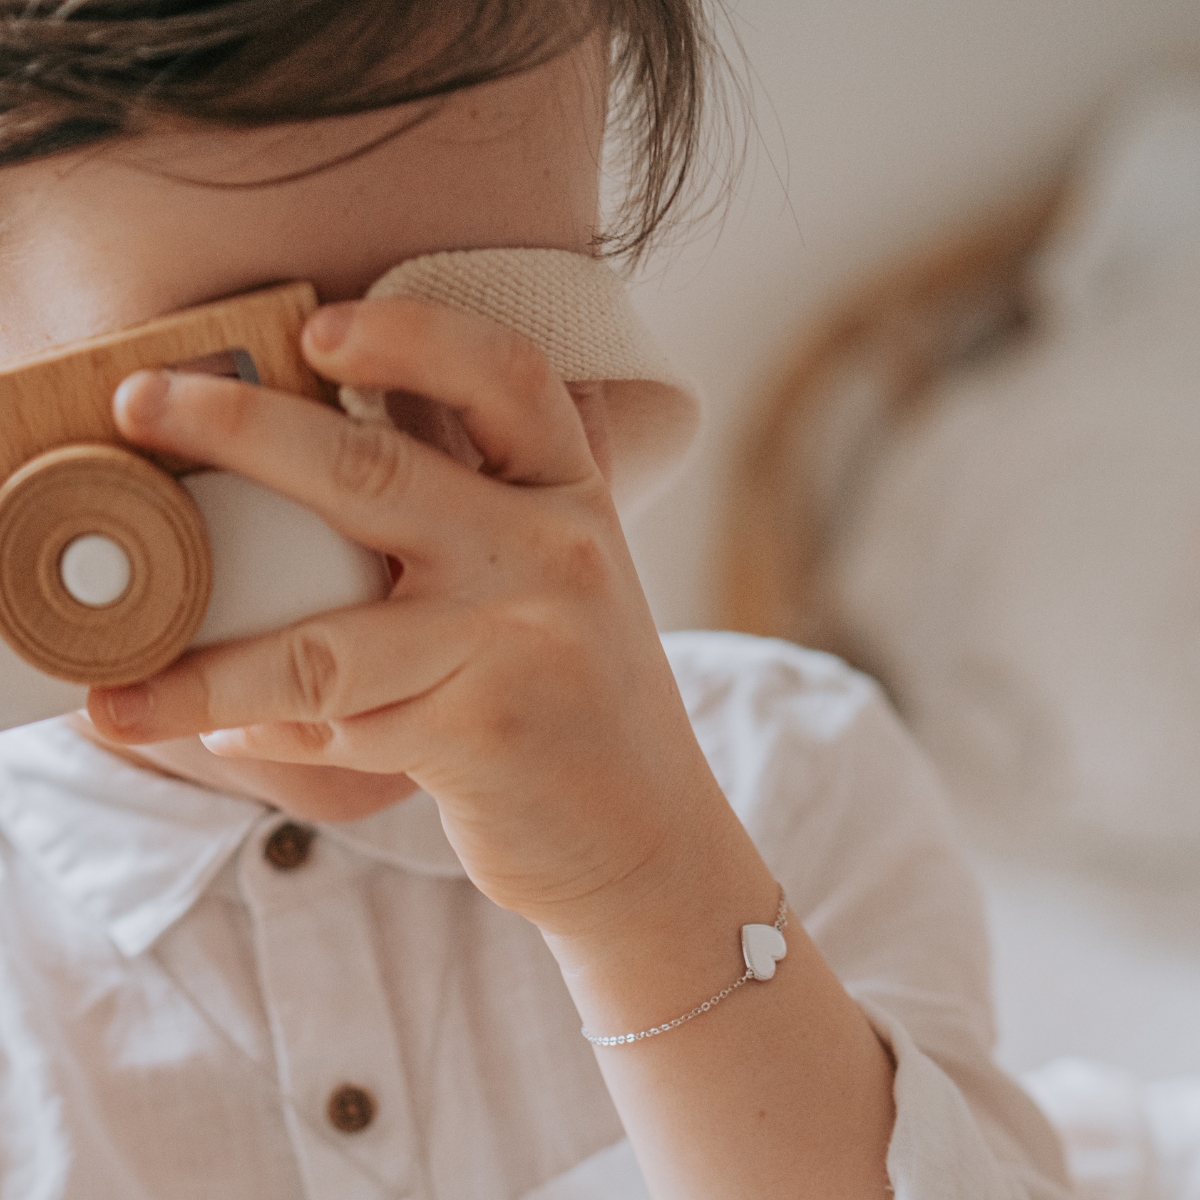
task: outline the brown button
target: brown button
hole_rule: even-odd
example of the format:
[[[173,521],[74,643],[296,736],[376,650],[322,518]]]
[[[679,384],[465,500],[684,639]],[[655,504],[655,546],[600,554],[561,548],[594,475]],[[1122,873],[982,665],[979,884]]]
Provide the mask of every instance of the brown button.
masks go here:
[[[277,827],[264,844],[264,856],[271,865],[282,871],[289,871],[300,867],[308,860],[315,835],[315,831],[310,827],[293,822],[287,822]]]
[[[353,1085],[345,1084],[335,1090],[328,1099],[327,1112],[330,1123],[338,1130],[345,1133],[356,1133],[366,1128],[374,1118],[376,1110],[376,1101],[369,1091]]]

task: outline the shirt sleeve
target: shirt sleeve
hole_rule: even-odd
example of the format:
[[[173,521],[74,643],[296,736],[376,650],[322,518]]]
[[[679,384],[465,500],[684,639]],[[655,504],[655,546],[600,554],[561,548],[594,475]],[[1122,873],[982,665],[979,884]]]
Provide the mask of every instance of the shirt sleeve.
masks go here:
[[[1068,1194],[1059,1142],[1036,1106],[994,1063],[988,948],[981,899],[960,850],[934,774],[874,683],[833,658],[781,642],[734,635],[699,634],[665,638],[694,727],[719,781],[824,957],[863,1010],[896,1062],[896,1121],[887,1162],[897,1200],[1056,1200]]]

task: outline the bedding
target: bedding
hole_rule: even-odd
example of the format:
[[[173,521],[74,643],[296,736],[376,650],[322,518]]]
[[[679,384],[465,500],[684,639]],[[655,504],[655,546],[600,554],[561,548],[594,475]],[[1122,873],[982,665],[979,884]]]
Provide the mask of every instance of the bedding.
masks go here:
[[[1108,125],[1083,163],[1064,222],[1032,269],[1040,310],[1036,334],[983,364],[945,379],[918,416],[900,425],[851,499],[834,551],[837,587],[845,619],[961,800],[1023,841],[1033,832],[1075,852],[1187,875],[1200,859],[1200,217],[1200,86],[1179,84],[1141,99]]]
[[[837,618],[864,660],[885,680],[907,721],[936,760],[957,799],[985,885],[993,939],[1001,1061],[1018,1072],[1062,1134],[1074,1180],[1084,1200],[1200,1200],[1200,673],[1200,83],[1177,78],[1145,85],[1102,125],[1076,166],[1058,222],[1029,267],[1030,333],[940,379],[927,399],[900,416],[860,459],[841,496],[826,569]]]

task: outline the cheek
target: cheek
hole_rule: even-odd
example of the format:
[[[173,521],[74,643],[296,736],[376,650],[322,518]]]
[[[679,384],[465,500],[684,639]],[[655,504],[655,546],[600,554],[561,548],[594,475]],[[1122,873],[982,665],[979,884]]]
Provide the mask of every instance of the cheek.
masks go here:
[[[268,762],[255,760],[222,760],[210,755],[223,769],[226,790],[250,796],[302,820],[332,822],[360,820],[408,798],[419,790],[417,785],[405,775],[374,775],[344,768]]]
[[[332,822],[359,820],[410,797],[419,787],[405,775],[377,775],[353,771],[345,768],[241,759],[223,759],[209,752],[196,737],[145,748],[146,757],[159,766],[228,793],[246,796],[272,806],[302,820]]]

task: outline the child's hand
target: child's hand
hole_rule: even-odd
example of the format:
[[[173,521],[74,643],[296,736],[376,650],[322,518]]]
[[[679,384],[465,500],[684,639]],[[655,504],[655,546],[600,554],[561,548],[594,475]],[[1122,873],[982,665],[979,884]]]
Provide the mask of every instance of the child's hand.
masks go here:
[[[455,410],[484,461],[479,473],[393,428],[359,425],[323,407],[232,381],[142,372],[121,387],[116,406],[121,430],[133,440],[252,477],[314,510],[344,534],[397,560],[403,568],[389,600],[324,615],[262,638],[193,653],[144,685],[92,694],[89,712],[102,733],[133,744],[208,732],[208,748],[222,755],[409,775],[437,799],[449,837],[477,885],[496,901],[562,933],[606,919],[662,881],[655,875],[686,841],[688,825],[723,803],[689,726],[629,555],[611,498],[572,398],[531,343],[481,318],[407,300],[376,300],[324,309],[309,322],[303,346],[312,366],[335,381],[434,398]]]
[[[393,428],[358,425],[319,405],[230,381],[143,373],[122,385],[116,404],[121,429],[138,442],[243,473],[312,508],[345,534],[396,559],[404,567],[389,600],[328,614],[260,639],[195,652],[144,685],[91,694],[89,709],[101,732],[134,743],[221,729],[206,741],[221,755],[410,775],[437,799],[448,835],[480,890],[541,926],[586,1027],[604,1033],[639,1030],[687,1010],[741,973],[736,931],[747,919],[770,920],[780,890],[715,783],[692,732],[638,583],[607,488],[570,395],[529,343],[479,318],[409,301],[377,300],[319,312],[306,329],[305,350],[313,366],[332,379],[440,400],[458,413],[484,464],[481,473]],[[892,1064],[866,1020],[794,921],[786,958],[771,983],[653,1043],[603,1054],[600,1067],[656,1196],[885,1195]]]

